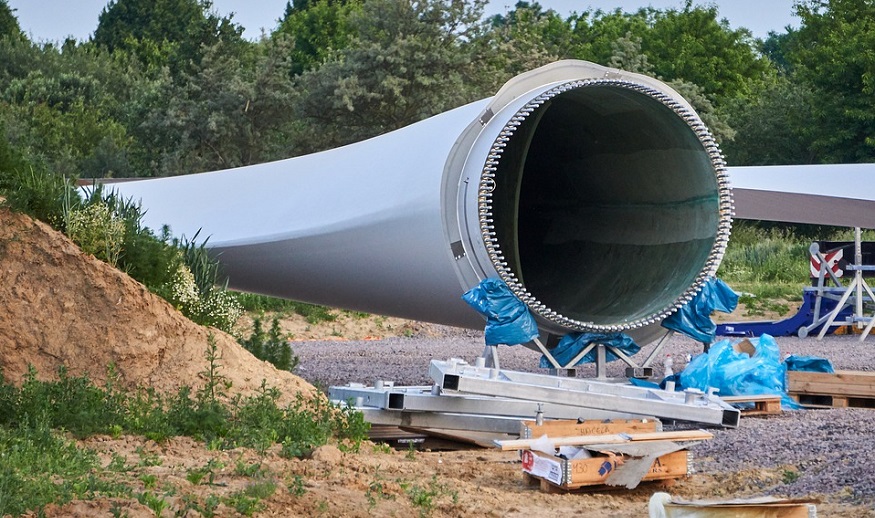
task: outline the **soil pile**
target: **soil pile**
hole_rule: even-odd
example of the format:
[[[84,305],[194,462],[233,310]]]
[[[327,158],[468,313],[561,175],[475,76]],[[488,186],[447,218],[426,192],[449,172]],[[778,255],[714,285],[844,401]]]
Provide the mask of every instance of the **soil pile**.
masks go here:
[[[0,208],[0,368],[7,380],[19,384],[31,364],[36,370],[40,379],[52,379],[63,364],[71,375],[86,375],[99,384],[106,380],[108,365],[114,365],[122,384],[127,387],[152,387],[161,392],[174,392],[181,386],[199,387],[208,364],[205,356],[210,335],[214,336],[222,368],[219,373],[232,383],[230,392],[247,394],[258,388],[263,380],[277,388],[288,398],[299,392],[314,393],[314,387],[293,374],[277,370],[270,364],[257,359],[244,349],[230,336],[217,330],[204,328],[190,321],[165,301],[122,272],[83,252],[64,235],[31,218]]]

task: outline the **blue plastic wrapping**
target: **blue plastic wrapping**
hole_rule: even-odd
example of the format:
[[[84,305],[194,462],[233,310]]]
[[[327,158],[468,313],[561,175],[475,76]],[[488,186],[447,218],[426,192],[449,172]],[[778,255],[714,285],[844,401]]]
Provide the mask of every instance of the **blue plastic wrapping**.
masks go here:
[[[741,340],[723,340],[711,346],[710,351],[694,357],[680,374],[681,385],[685,388],[694,388],[706,391],[711,387],[717,388],[719,396],[772,394],[782,396],[782,406],[790,408],[799,408],[798,404],[787,396],[785,386],[785,366],[780,360],[780,353],[776,342],[773,337],[765,334],[756,339],[750,339],[756,351],[752,356],[734,348]]]
[[[710,316],[713,311],[718,311],[730,313],[737,307],[738,295],[727,285],[722,280],[711,278],[703,284],[702,288],[695,297],[677,311],[664,319],[661,325],[666,328],[679,332],[696,340],[706,343],[712,343],[716,337],[716,324],[711,320]]]
[[[638,352],[640,348],[631,337],[622,333],[603,334],[599,333],[571,333],[563,337],[555,348],[550,351],[554,359],[564,367],[570,362],[586,347],[593,342],[614,347],[629,357]],[[590,350],[576,365],[595,361],[596,355],[595,350]],[[543,354],[540,361],[540,368],[549,368],[554,367]],[[608,349],[606,353],[606,361],[618,360],[618,356],[614,354]]]
[[[462,296],[463,300],[487,318],[485,330],[485,341],[487,345],[515,345],[529,342],[536,338],[539,334],[537,323],[523,302],[514,295],[504,282],[499,279],[488,278],[481,281],[478,286],[471,289]]]
[[[784,361],[787,371],[801,371],[812,372],[833,373],[835,372],[832,364],[828,359],[814,356],[798,356],[792,355],[787,357]]]

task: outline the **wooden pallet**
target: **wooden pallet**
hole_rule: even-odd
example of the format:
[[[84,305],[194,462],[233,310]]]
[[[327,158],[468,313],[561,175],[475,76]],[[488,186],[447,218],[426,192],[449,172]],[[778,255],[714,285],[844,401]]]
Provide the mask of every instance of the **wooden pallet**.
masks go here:
[[[808,408],[875,408],[875,398],[839,396],[828,394],[814,394],[790,393],[789,395],[801,405]]]
[[[781,396],[777,395],[741,395],[739,396],[727,396],[720,398],[725,402],[734,405],[746,403],[754,403],[753,408],[740,408],[742,416],[754,416],[773,415],[781,413]]]
[[[788,394],[804,406],[814,408],[842,408],[846,407],[867,408],[875,408],[875,372],[853,371],[837,371],[833,373],[807,372],[789,371],[787,375],[788,387]]]

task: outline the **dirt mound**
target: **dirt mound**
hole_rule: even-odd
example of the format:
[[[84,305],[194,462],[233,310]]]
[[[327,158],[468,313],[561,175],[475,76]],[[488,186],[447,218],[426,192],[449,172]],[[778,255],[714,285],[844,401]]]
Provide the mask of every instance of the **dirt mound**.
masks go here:
[[[151,387],[162,392],[174,392],[181,386],[201,387],[209,335],[213,334],[220,356],[221,374],[231,382],[231,392],[250,393],[264,381],[282,391],[285,397],[291,397],[298,392],[313,393],[314,387],[293,374],[275,369],[271,364],[256,359],[227,334],[200,326],[190,321],[165,301],[125,274],[83,252],[65,236],[42,223],[0,208],[0,367],[7,380],[18,384],[32,364],[41,379],[51,379],[63,364],[73,376],[85,374],[99,383],[105,381],[109,364],[114,364],[123,385]]]

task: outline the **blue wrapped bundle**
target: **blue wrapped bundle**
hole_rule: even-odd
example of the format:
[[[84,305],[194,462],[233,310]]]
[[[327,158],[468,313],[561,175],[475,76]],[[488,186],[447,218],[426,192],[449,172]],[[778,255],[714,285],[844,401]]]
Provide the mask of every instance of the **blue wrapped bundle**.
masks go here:
[[[708,352],[695,356],[680,375],[680,382],[684,388],[696,388],[706,392],[709,387],[717,388],[719,396],[772,394],[782,396],[782,407],[799,408],[798,404],[787,396],[785,385],[785,366],[780,360],[780,351],[773,337],[765,334],[757,339],[749,340],[756,351],[752,354],[735,347],[740,341],[723,340],[712,346]]]
[[[663,320],[661,326],[681,333],[703,343],[712,343],[716,337],[716,324],[711,320],[710,316],[713,311],[718,311],[730,313],[737,307],[738,295],[727,285],[722,280],[711,278],[703,284],[701,291],[684,306]]]
[[[540,334],[535,320],[524,303],[517,298],[503,281],[493,278],[488,278],[483,280],[475,287],[465,293],[461,298],[487,319],[485,330],[485,345],[497,345],[501,344],[514,345],[530,342]]]

